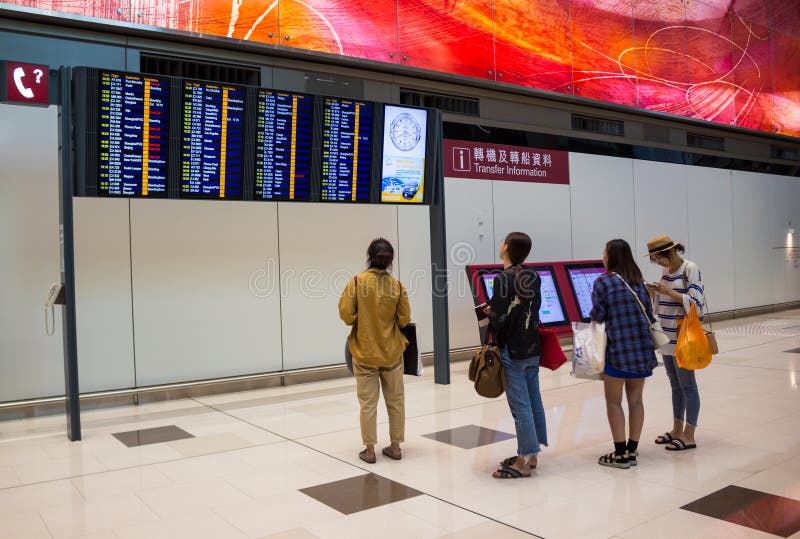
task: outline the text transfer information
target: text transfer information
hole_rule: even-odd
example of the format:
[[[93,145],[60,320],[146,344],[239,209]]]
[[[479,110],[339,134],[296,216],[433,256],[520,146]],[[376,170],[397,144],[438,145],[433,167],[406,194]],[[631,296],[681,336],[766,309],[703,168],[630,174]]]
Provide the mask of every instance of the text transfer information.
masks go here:
[[[373,105],[369,103],[342,99],[325,98],[324,102],[321,195],[322,201],[369,201],[372,163],[373,114]]]
[[[309,200],[312,143],[313,117],[313,100],[311,96],[264,90],[259,90],[257,125],[255,198],[263,200]]]
[[[200,82],[184,82],[183,107],[182,166],[181,191],[182,195],[212,198],[241,198],[242,189],[244,146],[245,92],[243,88]]]
[[[99,76],[100,112],[99,141],[99,194],[110,196],[166,196],[167,187],[169,140],[169,81],[165,79],[107,72],[101,72]]]

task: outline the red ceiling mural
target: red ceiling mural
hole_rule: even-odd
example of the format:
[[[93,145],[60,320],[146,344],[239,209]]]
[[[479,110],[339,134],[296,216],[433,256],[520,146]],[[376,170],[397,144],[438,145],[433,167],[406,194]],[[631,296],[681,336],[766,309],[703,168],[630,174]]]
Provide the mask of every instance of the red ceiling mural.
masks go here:
[[[5,0],[11,4],[247,40],[411,66],[554,91],[730,125],[800,137],[800,1],[779,0],[148,0]]]

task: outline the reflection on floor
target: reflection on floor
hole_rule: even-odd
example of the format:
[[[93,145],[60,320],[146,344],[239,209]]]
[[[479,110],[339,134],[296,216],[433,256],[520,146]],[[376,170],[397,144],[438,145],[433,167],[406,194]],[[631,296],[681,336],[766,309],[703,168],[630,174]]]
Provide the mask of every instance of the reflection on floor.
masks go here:
[[[84,412],[84,441],[72,444],[65,439],[63,415],[0,423],[0,538],[263,538],[510,538],[538,536],[548,538],[735,538],[800,537],[800,355],[793,353],[800,345],[800,310],[777,314],[716,324],[721,351],[709,368],[698,373],[702,404],[697,449],[672,455],[651,441],[671,425],[670,390],[661,368],[647,383],[645,393],[646,421],[637,467],[625,470],[599,467],[595,459],[611,447],[601,383],[571,379],[567,368],[540,376],[550,440],[531,479],[499,481],[489,476],[500,460],[515,453],[514,423],[504,399],[488,400],[477,396],[466,378],[466,364],[453,365],[452,386],[433,385],[431,371],[420,379],[406,377],[407,432],[401,462],[379,455],[374,466],[359,460],[358,408],[352,379],[178,401]],[[385,410],[380,410],[382,444],[389,444]]]

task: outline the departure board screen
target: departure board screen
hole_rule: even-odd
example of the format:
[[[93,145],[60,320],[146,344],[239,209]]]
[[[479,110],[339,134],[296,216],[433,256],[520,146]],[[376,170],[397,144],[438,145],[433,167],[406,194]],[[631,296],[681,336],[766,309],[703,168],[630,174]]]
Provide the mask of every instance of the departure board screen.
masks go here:
[[[310,180],[313,121],[313,96],[274,91],[259,90],[258,98],[256,156],[255,198],[263,200],[308,200],[310,193]]]
[[[167,196],[169,137],[169,79],[139,75],[108,72],[100,72],[98,80],[99,88],[99,116],[100,120],[98,132],[99,147],[98,164],[99,194],[103,196]]]
[[[182,163],[181,190],[182,196],[209,198],[241,198],[244,162],[245,114],[245,88],[218,84],[186,81],[183,87],[183,108]]]
[[[343,99],[325,98],[324,102],[321,195],[322,201],[344,201],[369,202],[371,180],[374,108],[371,103]]]

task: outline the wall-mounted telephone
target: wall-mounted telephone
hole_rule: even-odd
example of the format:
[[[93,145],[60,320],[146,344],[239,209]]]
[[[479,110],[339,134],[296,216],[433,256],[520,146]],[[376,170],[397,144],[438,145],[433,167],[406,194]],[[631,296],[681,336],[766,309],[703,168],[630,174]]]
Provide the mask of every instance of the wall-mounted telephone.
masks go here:
[[[45,318],[46,334],[51,337],[54,333],[55,325],[54,304],[64,304],[63,291],[63,285],[60,283],[53,283],[50,288],[45,301]],[[51,315],[48,319],[48,307]]]
[[[47,295],[45,303],[45,307],[53,307],[57,302],[58,297],[62,289],[62,283],[53,283]]]

